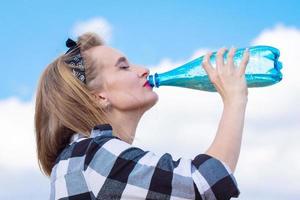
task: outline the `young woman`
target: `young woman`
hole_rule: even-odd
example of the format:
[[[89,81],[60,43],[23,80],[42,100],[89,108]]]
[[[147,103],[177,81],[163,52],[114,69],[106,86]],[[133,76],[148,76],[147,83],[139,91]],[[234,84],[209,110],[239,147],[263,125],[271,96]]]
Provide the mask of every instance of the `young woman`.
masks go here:
[[[215,139],[209,148],[205,153],[197,155],[194,159],[181,158],[174,162],[170,154],[157,155],[151,152],[132,146],[137,126],[141,116],[158,101],[158,96],[149,85],[146,78],[149,74],[149,70],[140,66],[129,63],[125,55],[115,49],[105,45],[97,35],[92,33],[86,33],[79,37],[77,42],[68,39],[67,45],[70,49],[47,66],[40,78],[37,91],[35,114],[35,125],[38,159],[42,170],[46,175],[51,177],[51,186],[50,199],[175,199],[228,199],[239,196],[239,191],[233,174],[239,156],[245,111],[247,102],[247,88],[244,73],[250,54],[246,52],[240,67],[235,67],[232,58],[236,49],[230,49],[227,63],[223,62],[224,47],[218,51],[216,69],[212,67],[209,61],[211,53],[206,54],[203,66],[220,94],[224,104],[224,110]]]

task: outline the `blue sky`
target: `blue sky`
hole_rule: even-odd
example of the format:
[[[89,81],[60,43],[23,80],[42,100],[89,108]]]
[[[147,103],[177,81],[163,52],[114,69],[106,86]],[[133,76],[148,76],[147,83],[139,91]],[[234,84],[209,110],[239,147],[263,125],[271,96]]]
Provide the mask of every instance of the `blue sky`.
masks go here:
[[[186,59],[196,50],[200,48],[216,49],[224,46],[229,47],[233,45],[237,47],[249,46],[249,42],[265,28],[280,23],[290,26],[300,27],[300,2],[295,0],[279,1],[260,1],[256,0],[248,1],[190,1],[168,0],[136,1],[132,0],[122,1],[62,1],[54,0],[50,1],[22,0],[18,1],[6,1],[1,3],[0,10],[0,41],[2,45],[1,55],[1,66],[2,76],[0,80],[0,100],[13,96],[17,97],[24,101],[30,100],[35,90],[38,78],[45,66],[57,56],[66,50],[64,43],[67,37],[71,36],[71,30],[76,22],[87,20],[94,17],[104,17],[112,27],[112,33],[110,45],[122,51],[134,62],[145,65],[155,65],[163,58],[167,57],[174,60]]]

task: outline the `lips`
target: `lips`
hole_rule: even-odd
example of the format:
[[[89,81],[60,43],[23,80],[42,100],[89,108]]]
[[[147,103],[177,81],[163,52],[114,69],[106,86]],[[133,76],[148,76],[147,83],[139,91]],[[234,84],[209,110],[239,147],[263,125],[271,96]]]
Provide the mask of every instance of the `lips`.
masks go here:
[[[143,86],[143,87],[147,87],[145,86],[151,87],[151,86],[148,81],[146,81]]]

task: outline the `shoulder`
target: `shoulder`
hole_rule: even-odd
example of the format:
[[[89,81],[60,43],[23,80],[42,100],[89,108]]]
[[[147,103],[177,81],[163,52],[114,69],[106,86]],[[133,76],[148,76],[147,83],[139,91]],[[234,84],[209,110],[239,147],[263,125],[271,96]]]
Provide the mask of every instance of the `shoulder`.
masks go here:
[[[51,179],[55,179],[66,174],[71,173],[77,170],[84,170],[84,168],[87,164],[92,158],[99,149],[101,149],[104,144],[111,140],[121,140],[113,135],[111,126],[106,124],[102,124],[94,127],[91,132],[90,137],[87,137],[79,133],[73,135],[69,143],[58,156],[52,169],[51,175]]]

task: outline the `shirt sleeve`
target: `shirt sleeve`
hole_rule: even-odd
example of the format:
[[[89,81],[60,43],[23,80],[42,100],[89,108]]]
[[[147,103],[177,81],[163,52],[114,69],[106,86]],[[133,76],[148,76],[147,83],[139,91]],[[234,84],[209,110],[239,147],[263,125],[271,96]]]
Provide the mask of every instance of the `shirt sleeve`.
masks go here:
[[[224,163],[206,154],[199,154],[193,159],[189,159],[181,158],[175,161],[169,153],[158,155],[152,152],[143,150],[127,143],[117,138],[112,138],[104,141],[95,139],[87,151],[85,161],[85,177],[91,190],[96,197],[103,199],[204,199],[208,200],[219,199],[229,199],[232,197],[238,197],[239,193],[235,179],[228,166]]]

